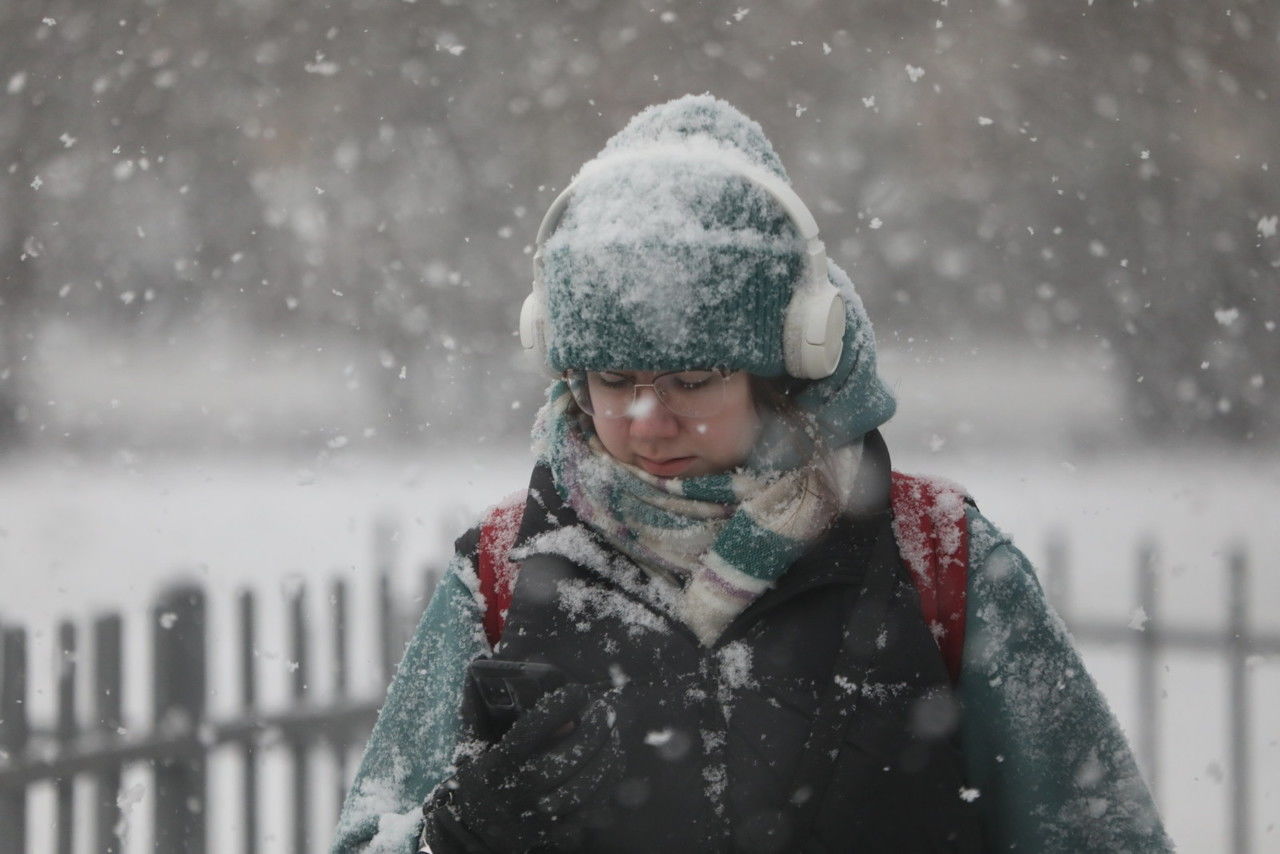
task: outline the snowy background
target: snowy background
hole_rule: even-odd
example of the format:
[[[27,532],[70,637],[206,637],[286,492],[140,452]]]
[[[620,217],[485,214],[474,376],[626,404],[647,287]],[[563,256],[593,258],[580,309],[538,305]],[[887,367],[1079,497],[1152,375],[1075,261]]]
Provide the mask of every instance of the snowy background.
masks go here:
[[[232,592],[247,585],[263,593],[263,705],[281,708],[288,678],[279,594],[305,581],[319,614],[330,577],[352,580],[356,611],[370,612],[373,528],[383,518],[394,532],[396,589],[411,609],[421,574],[483,507],[524,483],[530,462],[525,435],[542,387],[511,336],[529,277],[529,244],[544,207],[573,172],[640,107],[689,92],[713,91],[761,122],[818,219],[830,251],[860,286],[900,408],[886,432],[897,467],[958,480],[1042,567],[1051,534],[1069,542],[1071,613],[1134,622],[1140,606],[1174,625],[1223,626],[1227,548],[1248,549],[1253,629],[1279,633],[1280,337],[1279,135],[1280,13],[1274,3],[922,2],[630,3],[221,0],[198,4],[159,0],[16,0],[0,5],[0,622],[32,628],[33,716],[52,715],[53,622],[119,607],[140,618],[151,595],[179,574],[208,585],[215,633],[229,626]],[[1216,852],[1228,846],[1226,668],[1213,653],[1172,655],[1161,664],[1159,799],[1182,850]],[[1280,735],[1269,712],[1280,705],[1280,660],[1251,659],[1254,851],[1280,851]],[[1135,705],[1131,651],[1087,646],[1088,662],[1130,733],[1145,713]],[[1133,570],[1142,537],[1159,546],[1158,603],[1139,602]],[[230,657],[214,651],[212,715],[234,713]],[[130,849],[147,845],[148,780],[135,775]],[[131,686],[148,684],[142,623],[126,634]],[[285,850],[288,794],[262,827],[264,850]],[[148,728],[148,697],[125,691],[129,727]],[[212,825],[215,851],[234,847],[235,817]],[[381,691],[372,666],[354,667],[354,692]],[[214,760],[215,786],[228,793],[234,762]],[[332,824],[331,805],[316,803],[316,839]],[[49,824],[35,821],[32,850],[49,850]],[[355,661],[373,661],[370,637],[352,638]],[[267,776],[283,786],[280,757],[268,758]]]

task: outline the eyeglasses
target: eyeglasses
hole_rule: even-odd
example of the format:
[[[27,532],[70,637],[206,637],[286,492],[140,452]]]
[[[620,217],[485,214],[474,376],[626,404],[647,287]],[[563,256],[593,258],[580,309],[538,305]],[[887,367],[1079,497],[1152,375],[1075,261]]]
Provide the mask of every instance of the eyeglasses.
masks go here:
[[[675,415],[696,418],[709,418],[719,413],[725,404],[727,383],[731,372],[720,369],[710,370],[690,370],[657,374],[651,383],[636,383],[634,375],[611,371],[567,370],[563,375],[579,407],[590,416],[601,418],[619,418],[643,414],[636,409],[637,389],[652,388],[658,401]]]

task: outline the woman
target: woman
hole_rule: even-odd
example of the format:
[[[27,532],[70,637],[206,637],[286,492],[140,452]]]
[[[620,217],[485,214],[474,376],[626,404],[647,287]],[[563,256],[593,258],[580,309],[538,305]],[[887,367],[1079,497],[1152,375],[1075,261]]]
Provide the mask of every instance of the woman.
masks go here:
[[[894,413],[894,400],[877,375],[871,326],[846,274],[826,259],[816,227],[759,126],[722,101],[699,95],[652,107],[635,116],[552,205],[539,235],[534,288],[521,318],[522,337],[558,374],[535,426],[536,467],[527,494],[464,536],[395,677],[340,822],[334,851],[981,851],[1166,851],[1170,847],[1130,750],[1021,554],[958,493],[932,487],[935,506],[953,514],[956,535],[913,542],[884,443],[876,429]],[[939,592],[917,571],[929,548],[947,550],[964,573],[961,611],[927,623],[922,608]],[[489,659],[548,691],[504,732],[492,686],[475,660]],[[502,585],[479,577],[497,549],[515,587],[504,615]]]

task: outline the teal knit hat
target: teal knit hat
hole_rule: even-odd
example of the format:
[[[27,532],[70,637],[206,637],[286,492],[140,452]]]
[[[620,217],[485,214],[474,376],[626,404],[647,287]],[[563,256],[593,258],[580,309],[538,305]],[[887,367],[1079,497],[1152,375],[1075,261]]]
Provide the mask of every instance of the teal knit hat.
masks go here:
[[[718,366],[771,378],[784,375],[783,331],[786,308],[805,268],[804,244],[784,209],[765,191],[732,167],[735,162],[762,168],[791,183],[761,126],[727,103],[710,95],[686,96],[637,113],[581,173],[559,223],[541,249],[548,324],[547,358],[552,368],[667,370]],[[842,428],[873,429],[893,414],[893,399],[876,374],[871,326],[848,279],[831,263],[828,270],[846,303],[845,349],[834,376],[819,382],[831,394],[851,380],[856,386],[858,418],[840,418]],[[609,158],[643,151],[653,153],[642,157]]]
[[[662,370],[722,366],[768,376],[783,375],[782,329],[785,309],[803,265],[803,246],[784,211],[763,191],[712,157],[684,158],[672,154],[672,144],[753,163],[786,179],[786,174],[760,126],[724,102],[705,94],[647,108],[607,143],[597,160],[645,148],[666,153],[583,175],[558,226],[542,251],[549,323],[549,359],[553,368],[624,368]]]

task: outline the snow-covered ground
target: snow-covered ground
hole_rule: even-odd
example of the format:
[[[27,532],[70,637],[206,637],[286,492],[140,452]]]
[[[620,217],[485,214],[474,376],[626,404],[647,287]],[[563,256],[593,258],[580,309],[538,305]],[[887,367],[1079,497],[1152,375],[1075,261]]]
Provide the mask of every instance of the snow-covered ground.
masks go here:
[[[259,592],[259,693],[264,709],[286,706],[290,677],[282,594],[306,582],[314,643],[311,688],[320,700],[330,691],[328,598],[333,577],[351,582],[350,688],[360,696],[376,697],[385,688],[371,634],[375,527],[388,530],[396,596],[404,610],[420,610],[423,569],[441,563],[451,542],[487,504],[524,485],[532,458],[524,448],[424,446],[412,456],[377,456],[358,442],[285,461],[279,456],[188,456],[171,441],[149,442],[184,430],[217,448],[220,431],[264,417],[281,436],[302,422],[359,434],[361,404],[333,388],[334,377],[347,377],[350,357],[333,349],[329,361],[284,362],[265,372],[221,341],[158,361],[118,340],[113,370],[93,371],[69,343],[50,356],[48,397],[58,401],[55,433],[86,428],[115,453],[56,451],[5,460],[0,467],[0,621],[31,626],[31,713],[46,722],[53,714],[53,632],[57,619],[73,619],[82,629],[103,609],[126,612],[126,723],[139,732],[150,727],[147,607],[158,590],[178,576],[195,580],[210,590],[210,715],[221,718],[236,713],[232,596],[244,586]],[[1238,543],[1249,550],[1250,617],[1255,631],[1280,633],[1280,574],[1271,570],[1280,554],[1280,455],[1274,447],[1245,454],[1205,450],[1142,449],[1126,432],[1114,368],[1105,352],[1082,348],[1024,352],[994,346],[941,354],[886,337],[882,367],[901,404],[886,433],[898,469],[942,475],[966,486],[984,511],[1043,568],[1049,536],[1059,532],[1069,543],[1071,613],[1140,624],[1139,607],[1167,623],[1217,628],[1226,623],[1226,552]],[[1159,798],[1169,827],[1184,852],[1225,851],[1228,838],[1227,668],[1211,653],[1178,653],[1162,661]],[[1280,744],[1270,711],[1280,705],[1280,660],[1259,657],[1250,662],[1253,850],[1280,850]],[[1129,733],[1138,727],[1132,651],[1084,646],[1087,661]],[[210,824],[214,852],[235,849],[237,757],[216,755],[212,764],[216,820]],[[276,791],[279,806],[261,818],[261,851],[284,851],[289,839],[288,771],[282,754],[264,757],[265,791]],[[149,850],[150,779],[140,770],[128,776],[130,853]],[[314,758],[314,833],[324,839],[334,820],[333,763],[324,752]],[[1159,546],[1158,602],[1139,602],[1134,571],[1138,542],[1146,536]],[[32,801],[34,851],[52,846],[48,787]],[[116,424],[103,413],[122,413],[130,419]],[[87,682],[79,699],[87,715]]]
[[[482,507],[521,485],[530,461],[523,449],[490,452],[480,459],[442,449],[409,461],[338,456],[304,467],[248,459],[209,461],[202,465],[160,461],[70,465],[49,456],[9,465],[0,479],[0,619],[32,626],[33,716],[48,716],[53,708],[51,626],[61,617],[84,621],[104,608],[123,608],[134,617],[126,642],[131,679],[126,691],[128,724],[147,726],[146,667],[144,608],[158,588],[179,574],[196,579],[211,591],[213,714],[219,716],[235,712],[232,659],[217,643],[231,640],[232,593],[245,585],[261,592],[261,692],[265,707],[284,705],[288,671],[281,592],[307,581],[316,635],[327,650],[327,580],[340,576],[352,581],[355,613],[372,614],[373,532],[377,518],[391,525],[396,586],[402,601],[414,598],[424,565],[440,560],[449,542]],[[898,456],[897,468],[941,474],[966,485],[990,517],[1042,564],[1048,532],[1059,529],[1070,541],[1072,612],[1129,622],[1139,605],[1133,571],[1137,540],[1150,535],[1161,549],[1158,613],[1170,623],[1217,627],[1225,620],[1224,550],[1238,542],[1250,552],[1251,619],[1257,631],[1280,632],[1280,575],[1269,570],[1280,550],[1280,529],[1273,523],[1280,473],[1275,457],[1157,452],[1053,458],[1036,455],[908,451]],[[1169,827],[1185,851],[1222,851],[1227,839],[1226,669],[1208,653],[1169,656],[1162,675],[1160,796]],[[1280,704],[1280,660],[1256,659],[1251,662],[1254,850],[1276,850],[1280,840],[1273,818],[1280,795],[1280,748],[1269,710]],[[1137,727],[1131,653],[1093,646],[1084,649],[1092,669],[1129,732]],[[370,637],[353,638],[353,691],[368,696],[382,690]],[[287,842],[287,796],[281,795],[281,811],[264,817],[267,851]],[[135,846],[145,842],[149,788],[145,775],[133,776],[141,799],[133,811]],[[214,764],[215,783],[229,796],[234,790],[235,757],[219,757]],[[326,786],[317,796],[317,833],[333,819]],[[268,781],[284,788],[286,773],[279,757],[267,762]],[[234,821],[214,823],[214,842],[234,840]],[[312,686],[322,698],[329,689],[328,673],[317,667]],[[322,756],[316,778],[323,780],[332,768]]]

